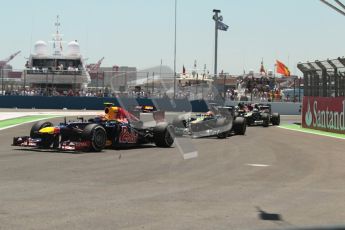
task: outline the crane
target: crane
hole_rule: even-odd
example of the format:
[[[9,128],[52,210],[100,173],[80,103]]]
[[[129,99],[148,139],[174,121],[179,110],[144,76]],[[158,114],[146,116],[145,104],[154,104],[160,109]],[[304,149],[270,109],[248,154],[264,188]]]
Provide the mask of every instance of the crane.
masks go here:
[[[95,64],[90,64],[88,67],[88,71],[90,72],[94,72],[92,73],[98,72],[99,69],[104,59],[104,57],[103,57]]]
[[[0,60],[0,68],[2,68],[6,65],[14,58],[22,51],[19,51],[11,55],[7,58],[2,60]]]

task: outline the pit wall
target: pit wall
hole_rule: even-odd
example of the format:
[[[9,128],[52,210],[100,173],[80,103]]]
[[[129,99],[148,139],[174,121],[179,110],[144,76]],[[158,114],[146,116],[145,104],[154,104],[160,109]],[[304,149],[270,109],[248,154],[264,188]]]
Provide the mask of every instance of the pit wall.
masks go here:
[[[316,97],[306,96],[303,98],[302,121],[302,127],[307,128],[325,131],[343,134],[345,134],[345,97]]]
[[[132,108],[137,105],[154,105],[161,110],[181,112],[204,112],[208,111],[208,103],[214,103],[214,101],[195,100],[189,101],[186,99],[180,99],[172,100],[164,98],[155,99],[133,98],[108,98],[86,97],[65,97],[61,96],[57,97],[33,96],[0,96],[0,108],[22,108],[29,109],[33,108],[40,109],[72,109],[103,110],[104,107],[103,103],[107,102],[111,102],[118,106],[122,106],[126,108]],[[300,110],[301,103],[283,103],[275,102],[271,103],[273,112],[278,112],[283,115],[296,115],[300,114],[299,110]],[[230,102],[225,102],[225,105],[237,105],[239,102]],[[218,104],[222,104],[222,102],[215,102]]]

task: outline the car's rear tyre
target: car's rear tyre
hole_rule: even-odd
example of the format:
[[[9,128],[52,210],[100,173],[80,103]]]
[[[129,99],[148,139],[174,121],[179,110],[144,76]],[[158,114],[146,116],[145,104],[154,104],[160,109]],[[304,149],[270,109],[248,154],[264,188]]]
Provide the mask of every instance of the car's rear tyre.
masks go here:
[[[229,131],[225,131],[227,132],[224,132],[217,134],[217,138],[220,139],[224,139],[229,135]]]
[[[163,122],[158,124],[157,124],[153,131],[153,136],[155,145],[159,147],[163,147],[168,148],[166,147],[171,147],[174,142],[174,133],[173,126],[168,124],[168,123]]]
[[[91,144],[89,148],[90,151],[98,152],[105,148],[106,144],[107,136],[105,129],[100,125],[96,124],[88,124],[84,129],[82,133],[82,139],[91,142]]]
[[[262,121],[263,119],[263,127],[268,127],[270,122],[270,115],[268,113],[263,113],[261,116]]]
[[[37,121],[32,127],[30,131],[30,137],[33,138],[41,138],[41,140],[38,144],[38,146],[44,148],[48,148],[52,145],[54,141],[54,137],[53,135],[45,134],[39,134],[38,131],[43,128],[49,127],[53,127],[53,125],[51,122],[45,121]]]
[[[247,123],[246,124],[246,119],[242,117],[236,117],[233,123],[233,130],[236,136],[237,135],[244,135],[246,131]]]
[[[280,114],[278,113],[273,113],[272,115],[272,119],[271,120],[272,124],[277,126],[280,125]]]

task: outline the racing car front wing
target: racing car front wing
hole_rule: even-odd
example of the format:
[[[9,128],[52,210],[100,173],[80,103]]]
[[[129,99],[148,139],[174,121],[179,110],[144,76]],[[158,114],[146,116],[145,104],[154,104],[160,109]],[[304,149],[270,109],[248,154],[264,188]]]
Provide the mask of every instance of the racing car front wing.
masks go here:
[[[61,141],[57,147],[54,147],[53,143],[51,147],[45,147],[47,149],[55,149],[61,151],[78,151],[87,150],[91,146],[91,142],[89,141]],[[30,147],[45,148],[41,146],[40,145],[40,144],[42,140],[41,138],[32,138],[28,136],[21,136],[19,137],[14,137],[12,146],[29,147]]]

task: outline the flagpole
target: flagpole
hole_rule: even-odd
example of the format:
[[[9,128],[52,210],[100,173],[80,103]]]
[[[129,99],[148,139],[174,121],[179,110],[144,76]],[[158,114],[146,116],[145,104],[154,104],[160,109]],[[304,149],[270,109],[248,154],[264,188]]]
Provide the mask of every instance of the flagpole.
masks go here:
[[[175,100],[176,96],[176,38],[177,28],[176,30],[177,26],[177,0],[175,0],[175,20],[174,37],[174,89],[173,93],[174,93],[173,97]]]

